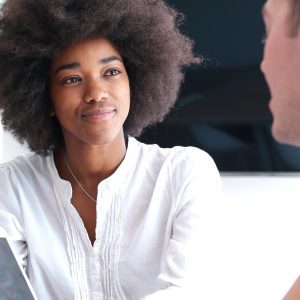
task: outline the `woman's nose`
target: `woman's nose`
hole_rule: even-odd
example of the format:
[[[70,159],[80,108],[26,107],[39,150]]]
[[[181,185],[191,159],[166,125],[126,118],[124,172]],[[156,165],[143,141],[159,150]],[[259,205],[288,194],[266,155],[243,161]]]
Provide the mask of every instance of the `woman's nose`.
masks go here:
[[[105,101],[108,97],[108,92],[106,86],[105,88],[105,84],[101,83],[99,79],[97,80],[93,80],[92,82],[88,82],[86,85],[84,100],[88,103],[92,102],[96,102]]]

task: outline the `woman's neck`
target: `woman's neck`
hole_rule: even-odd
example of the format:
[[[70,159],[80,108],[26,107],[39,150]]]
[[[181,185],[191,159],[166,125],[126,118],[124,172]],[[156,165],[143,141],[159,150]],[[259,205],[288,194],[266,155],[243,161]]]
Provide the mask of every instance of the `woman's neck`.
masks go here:
[[[109,143],[101,145],[75,144],[67,141],[65,148],[62,148],[54,153],[54,159],[59,175],[64,179],[72,182],[74,179],[66,163],[65,158],[66,158],[70,168],[80,182],[82,184],[87,187],[96,185],[114,173],[124,158],[126,151],[126,142],[124,136],[122,136]]]

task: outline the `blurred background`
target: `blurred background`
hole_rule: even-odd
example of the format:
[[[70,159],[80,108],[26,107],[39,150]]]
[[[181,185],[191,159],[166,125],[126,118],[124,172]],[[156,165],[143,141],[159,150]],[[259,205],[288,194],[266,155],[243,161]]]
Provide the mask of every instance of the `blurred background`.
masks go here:
[[[166,120],[162,123],[146,130],[139,140],[149,143],[156,143],[161,146],[168,147],[176,145],[195,146],[206,150],[214,159],[220,171],[240,171],[244,172],[261,171],[269,172],[296,171],[300,170],[300,151],[296,148],[277,143],[271,136],[271,130],[272,117],[268,109],[269,91],[259,67],[263,54],[263,47],[264,27],[261,15],[261,9],[265,0],[232,0],[228,1],[212,0],[193,1],[175,0],[167,0],[168,3],[186,15],[186,20],[182,27],[183,32],[192,38],[195,42],[195,53],[204,56],[205,60],[201,66],[186,69],[186,79],[182,89],[176,106]]]

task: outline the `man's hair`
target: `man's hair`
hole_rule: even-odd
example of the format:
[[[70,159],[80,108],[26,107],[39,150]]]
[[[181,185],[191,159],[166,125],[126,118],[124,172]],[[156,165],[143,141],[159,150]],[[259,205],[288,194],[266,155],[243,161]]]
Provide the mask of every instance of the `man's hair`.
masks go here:
[[[66,46],[90,37],[105,37],[111,41],[121,53],[129,76],[131,92],[131,106],[129,115],[124,125],[124,133],[135,136],[139,135],[146,126],[161,121],[175,103],[183,76],[182,67],[200,61],[192,52],[192,41],[178,31],[178,27],[184,17],[160,0],[28,0],[7,0],[2,6],[0,18],[0,109],[2,113],[2,122],[5,129],[10,131],[21,143],[27,143],[32,151],[45,155],[64,144],[59,123],[55,117],[50,117],[51,103],[49,92],[49,69],[52,59]]]
[[[291,18],[291,33],[292,35],[296,35],[297,34],[299,30],[300,20],[300,0],[289,0],[291,5],[291,12],[290,16]]]

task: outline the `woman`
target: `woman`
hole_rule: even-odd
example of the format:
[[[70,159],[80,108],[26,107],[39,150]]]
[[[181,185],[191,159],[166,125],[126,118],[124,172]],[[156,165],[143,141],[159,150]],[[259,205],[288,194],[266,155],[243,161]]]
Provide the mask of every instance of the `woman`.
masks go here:
[[[179,15],[162,1],[144,0],[55,0],[51,1],[33,0],[7,0],[2,7],[0,42],[0,103],[3,125],[22,142],[26,142],[34,154],[18,158],[3,164],[0,169],[0,227],[4,228],[13,248],[26,270],[39,299],[185,299],[196,292],[195,281],[199,267],[197,263],[200,235],[200,216],[209,213],[202,208],[218,197],[220,182],[218,173],[213,162],[207,154],[195,148],[162,149],[155,145],[145,145],[134,139],[147,126],[162,120],[175,102],[182,79],[182,67],[200,60],[192,55],[191,41],[178,31]]]

